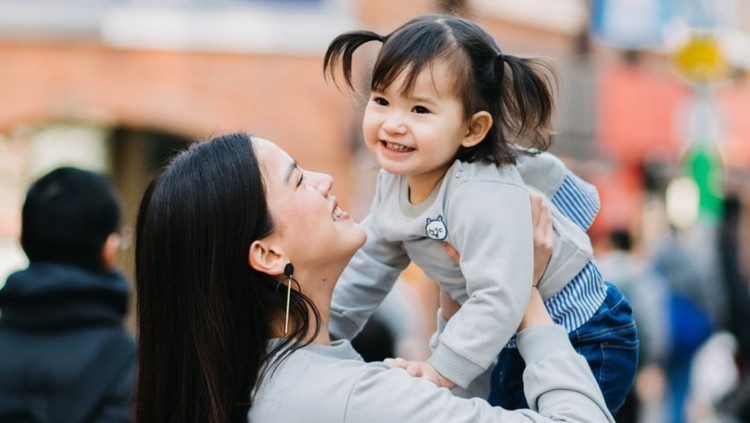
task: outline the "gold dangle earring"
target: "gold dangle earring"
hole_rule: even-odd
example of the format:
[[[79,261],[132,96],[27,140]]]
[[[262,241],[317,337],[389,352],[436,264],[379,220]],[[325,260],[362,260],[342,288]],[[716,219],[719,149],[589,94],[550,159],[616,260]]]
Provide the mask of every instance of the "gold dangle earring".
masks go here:
[[[285,282],[287,286],[286,311],[285,315],[285,319],[284,334],[286,335],[288,331],[288,325],[290,308],[291,286],[292,282],[298,283],[293,276],[294,271],[294,267],[291,263],[287,263],[284,268]]]

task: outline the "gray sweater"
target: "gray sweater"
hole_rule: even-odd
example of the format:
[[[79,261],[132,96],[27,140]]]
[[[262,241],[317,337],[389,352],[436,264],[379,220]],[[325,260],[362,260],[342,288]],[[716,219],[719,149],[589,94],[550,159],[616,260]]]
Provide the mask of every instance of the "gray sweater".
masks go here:
[[[531,410],[510,411],[490,406],[486,401],[476,398],[468,399],[456,397],[447,388],[439,388],[425,379],[411,377],[403,369],[391,368],[381,363],[365,363],[346,339],[327,345],[311,344],[292,353],[258,387],[248,418],[249,423],[369,423],[448,422],[452,423],[513,422],[614,422],[606,407],[603,397],[585,360],[572,349],[566,333],[560,326],[550,324],[527,329],[518,335],[518,347],[527,364],[524,374],[525,391]],[[269,350],[274,346],[276,341],[270,341]]]
[[[456,161],[427,200],[417,205],[409,204],[407,178],[380,171],[370,213],[361,224],[367,232],[367,243],[354,257],[342,275],[334,292],[331,313],[331,333],[340,338],[352,339],[380,304],[407,265],[412,261],[462,305],[461,309],[450,321],[429,361],[437,371],[460,386],[465,387],[488,368],[518,326],[530,294],[533,258],[532,219],[526,179],[534,182],[543,194],[550,195],[561,182],[566,170],[553,156],[546,154],[525,161],[525,166],[494,166]],[[545,300],[561,290],[592,258],[591,244],[586,233],[552,206],[555,237],[552,258],[538,288]],[[444,251],[443,242],[451,244],[461,255],[460,265],[451,260]],[[522,179],[519,169],[526,171]]]

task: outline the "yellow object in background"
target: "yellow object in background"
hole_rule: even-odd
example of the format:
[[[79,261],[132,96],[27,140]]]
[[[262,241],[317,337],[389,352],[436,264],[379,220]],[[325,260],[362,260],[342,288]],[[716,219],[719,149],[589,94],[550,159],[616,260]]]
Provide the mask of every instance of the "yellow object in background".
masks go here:
[[[694,34],[684,46],[677,50],[674,56],[674,65],[680,73],[682,75],[692,82],[699,83],[705,83],[719,80],[724,78],[728,75],[729,69],[729,65],[727,60],[721,49],[716,37],[712,34]]]

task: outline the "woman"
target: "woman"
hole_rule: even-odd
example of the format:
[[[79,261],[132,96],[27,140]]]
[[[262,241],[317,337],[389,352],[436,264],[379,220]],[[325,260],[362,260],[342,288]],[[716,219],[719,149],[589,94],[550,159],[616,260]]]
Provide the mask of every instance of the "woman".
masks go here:
[[[330,176],[301,169],[289,155],[269,141],[231,133],[196,145],[179,155],[148,187],[140,208],[136,236],[136,278],[139,339],[139,363],[135,413],[137,422],[410,422],[487,422],[526,418],[530,421],[552,421],[551,416],[567,421],[613,421],[585,361],[573,351],[563,328],[552,324],[537,292],[533,293],[518,335],[519,347],[528,363],[525,378],[530,403],[536,410],[509,411],[492,407],[482,400],[458,398],[426,380],[411,377],[404,370],[377,363],[365,364],[346,341],[331,341],[327,328],[331,297],[335,283],[352,255],[365,243],[365,232],[342,211],[330,191],[333,182]]]

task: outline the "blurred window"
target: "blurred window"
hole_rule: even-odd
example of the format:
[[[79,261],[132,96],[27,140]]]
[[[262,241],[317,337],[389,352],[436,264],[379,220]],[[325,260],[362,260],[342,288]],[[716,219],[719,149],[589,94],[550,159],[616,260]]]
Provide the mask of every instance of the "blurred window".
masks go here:
[[[72,0],[64,2],[49,0],[0,0],[0,39],[87,40],[98,40],[117,48],[161,49],[187,51],[213,51],[247,53],[266,53],[300,55],[321,55],[330,41],[340,33],[357,27],[352,11],[352,3],[346,0]]]

